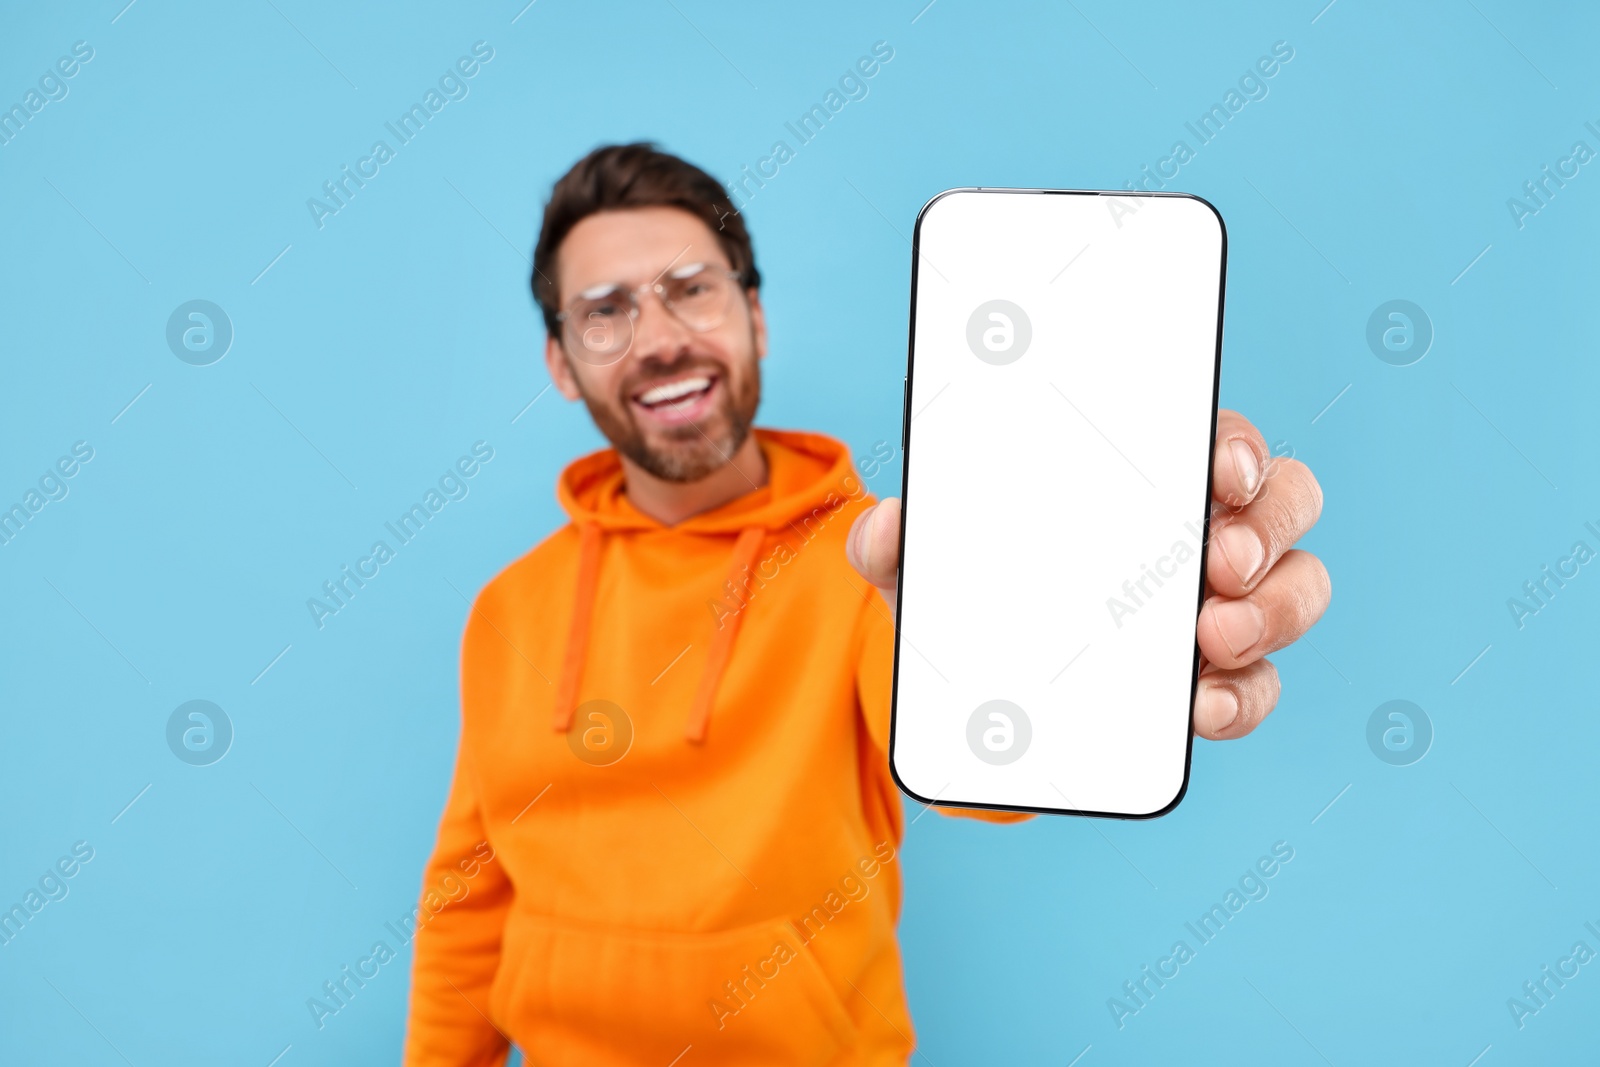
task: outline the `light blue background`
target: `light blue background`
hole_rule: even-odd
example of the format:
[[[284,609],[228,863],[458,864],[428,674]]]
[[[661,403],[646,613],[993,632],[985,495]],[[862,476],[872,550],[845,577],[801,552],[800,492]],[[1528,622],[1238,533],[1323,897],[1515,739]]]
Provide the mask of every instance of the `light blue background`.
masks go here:
[[[761,422],[838,434],[860,455],[898,436],[912,220],[927,196],[955,184],[1115,188],[1139,174],[1280,39],[1295,56],[1170,185],[1216,203],[1231,235],[1222,396],[1316,470],[1327,510],[1307,544],[1328,562],[1335,599],[1310,641],[1276,656],[1285,687],[1277,714],[1245,742],[1197,745],[1191,792],[1175,814],[1149,824],[1047,819],[1011,828],[919,817],[905,842],[907,979],[927,1064],[1369,1063],[1542,1064],[1593,1061],[1600,963],[1589,965],[1519,1032],[1505,1003],[1600,921],[1595,695],[1600,568],[1590,565],[1519,631],[1505,603],[1600,521],[1594,332],[1600,164],[1590,164],[1519,230],[1505,202],[1600,122],[1592,44],[1600,23],[1588,5],[1303,3],[1001,5],[949,0],[770,8],[676,0],[605,7],[556,1],[419,5],[93,3],[12,10],[0,42],[0,101],[9,106],[79,39],[96,55],[0,154],[5,419],[0,424],[0,501],[9,506],[79,439],[96,455],[0,555],[5,657],[0,903],[10,904],[80,838],[96,855],[0,955],[0,1058],[9,1063],[306,1065],[397,1062],[409,951],[318,1032],[304,1002],[413,905],[457,738],[455,684],[465,596],[561,522],[552,482],[565,461],[601,443],[583,411],[545,388],[526,262],[549,183],[599,141],[649,137],[726,177],[756,162],[875,40],[890,42],[895,58],[749,205],[773,336]],[[304,604],[479,439],[496,450],[470,487],[320,632]],[[321,231],[304,204],[481,38],[495,59]],[[1122,1030],[1106,1004],[1280,839],[1296,858]],[[179,763],[163,739],[168,714],[196,697],[224,706],[237,731],[227,758],[205,769]],[[163,341],[171,310],[195,297],[222,304],[237,329],[231,352],[209,368],[180,363]],[[1421,704],[1437,731],[1430,753],[1409,768],[1380,763],[1364,740],[1371,710],[1395,697]],[[1366,348],[1367,316],[1392,297],[1425,307],[1437,336],[1420,363],[1394,368]]]

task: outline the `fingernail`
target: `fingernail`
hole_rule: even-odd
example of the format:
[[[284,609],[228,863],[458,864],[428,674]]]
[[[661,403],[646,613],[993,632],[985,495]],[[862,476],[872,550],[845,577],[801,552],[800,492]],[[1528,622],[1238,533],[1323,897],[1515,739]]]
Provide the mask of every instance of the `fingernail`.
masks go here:
[[[1249,586],[1265,561],[1264,547],[1256,533],[1249,526],[1237,521],[1225,527],[1213,539],[1221,550],[1226,560],[1244,585]]]
[[[1219,684],[1203,685],[1198,696],[1195,716],[1197,724],[1205,732],[1216,734],[1228,728],[1239,714],[1239,698],[1230,686]]]
[[[1237,659],[1263,639],[1265,627],[1264,615],[1255,603],[1247,599],[1220,602],[1212,608],[1214,622],[1219,634],[1233,656]]]
[[[1235,439],[1229,444],[1237,474],[1246,493],[1253,494],[1260,477],[1260,468],[1255,452],[1245,440]]]

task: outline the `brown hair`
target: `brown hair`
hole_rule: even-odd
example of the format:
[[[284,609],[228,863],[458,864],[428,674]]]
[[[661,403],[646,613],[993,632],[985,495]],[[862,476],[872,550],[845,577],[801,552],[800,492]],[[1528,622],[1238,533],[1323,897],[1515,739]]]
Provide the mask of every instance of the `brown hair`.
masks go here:
[[[647,141],[622,145],[606,145],[589,152],[555,183],[544,211],[540,235],[535,248],[531,286],[550,336],[559,337],[559,290],[556,281],[558,248],[575,225],[586,217],[607,210],[662,206],[679,208],[699,218],[713,230],[725,254],[747,288],[759,288],[760,276],[756,267],[751,241],[742,219],[721,184],[703,170],[674,155],[663,152]]]

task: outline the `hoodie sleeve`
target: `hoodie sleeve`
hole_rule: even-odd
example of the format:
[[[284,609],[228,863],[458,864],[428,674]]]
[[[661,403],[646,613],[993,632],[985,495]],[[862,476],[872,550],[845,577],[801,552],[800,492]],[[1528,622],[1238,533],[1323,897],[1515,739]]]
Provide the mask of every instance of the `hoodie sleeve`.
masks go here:
[[[877,750],[873,757],[884,762],[884,779],[893,781],[887,772],[895,632],[886,602],[877,590],[857,579],[851,583],[867,588],[870,597],[858,619],[862,632],[857,669],[857,688],[867,730]],[[1034,818],[1032,813],[985,810],[936,805],[935,810],[942,815],[968,818],[996,823],[1015,823]]]
[[[499,964],[502,931],[513,888],[487,839],[481,817],[475,774],[466,740],[463,736],[434,851],[426,866],[416,934],[404,1061],[405,1067],[503,1067],[510,1049],[506,1038],[488,1021],[490,989]]]

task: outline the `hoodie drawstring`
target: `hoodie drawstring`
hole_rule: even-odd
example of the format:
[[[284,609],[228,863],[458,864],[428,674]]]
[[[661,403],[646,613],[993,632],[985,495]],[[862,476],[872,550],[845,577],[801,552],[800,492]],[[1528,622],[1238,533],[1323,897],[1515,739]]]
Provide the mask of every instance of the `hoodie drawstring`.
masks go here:
[[[560,682],[555,699],[554,729],[564,734],[570,727],[577,703],[577,694],[588,647],[597,582],[602,533],[599,523],[586,522],[580,525],[580,546],[575,598],[567,648],[564,655]]]
[[[715,695],[732,652],[733,643],[744,615],[743,610],[723,617],[721,624],[713,637],[705,668],[691,706],[685,736],[687,740],[698,743],[704,739]],[[740,533],[733,550],[728,579],[737,591],[744,572],[753,565],[767,532],[761,526],[750,526]]]
[[[580,544],[574,605],[554,710],[554,729],[563,734],[570,728],[577,704],[577,698],[590,637],[603,534],[598,522],[580,523]],[[727,666],[744,612],[740,611],[724,616],[712,639],[704,671],[691,705],[684,737],[697,744],[705,738],[714,699]],[[753,566],[767,534],[763,526],[751,526],[742,530],[734,545],[727,579],[737,591],[746,571]]]

